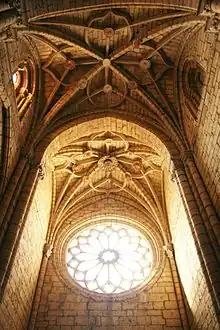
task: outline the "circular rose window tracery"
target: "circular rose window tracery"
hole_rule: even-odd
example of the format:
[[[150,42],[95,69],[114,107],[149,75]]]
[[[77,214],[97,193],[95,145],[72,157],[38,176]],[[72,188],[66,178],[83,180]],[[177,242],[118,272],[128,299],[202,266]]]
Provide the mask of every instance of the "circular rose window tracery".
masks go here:
[[[114,223],[110,222],[91,226],[75,234],[70,241],[67,248],[66,259],[66,263],[69,274],[74,281],[87,290],[105,294],[118,294],[137,287],[143,283],[147,282],[149,276],[152,270],[153,257],[152,248],[150,243],[146,236],[136,229],[123,223]]]

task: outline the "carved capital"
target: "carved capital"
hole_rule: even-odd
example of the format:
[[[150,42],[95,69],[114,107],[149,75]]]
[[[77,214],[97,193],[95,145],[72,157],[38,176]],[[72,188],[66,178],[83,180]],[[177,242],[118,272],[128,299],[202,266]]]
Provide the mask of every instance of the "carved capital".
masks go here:
[[[38,178],[41,180],[43,180],[45,176],[45,163],[40,163],[38,166]]]
[[[50,257],[52,253],[53,247],[51,244],[47,243],[46,242],[43,249],[43,253],[46,258],[49,258]]]
[[[169,169],[170,177],[171,181],[175,182],[176,180],[176,170],[175,166],[173,162],[171,162]]]
[[[187,164],[188,161],[193,160],[194,160],[194,155],[193,150],[185,150],[182,155],[182,160],[184,164]]]
[[[169,169],[170,177],[173,182],[175,182],[177,177],[177,174],[178,170],[184,170],[184,163],[182,157],[179,156],[179,157],[172,158],[171,161]]]
[[[170,258],[173,258],[174,256],[174,248],[173,243],[169,243],[163,247],[167,256]]]
[[[9,25],[8,29],[0,34],[0,41],[7,42],[12,42],[17,40],[17,30],[13,28],[10,26]]]
[[[200,5],[199,3],[200,11],[203,10],[207,11],[207,12],[211,11],[213,13],[220,14],[220,0],[200,0]]]

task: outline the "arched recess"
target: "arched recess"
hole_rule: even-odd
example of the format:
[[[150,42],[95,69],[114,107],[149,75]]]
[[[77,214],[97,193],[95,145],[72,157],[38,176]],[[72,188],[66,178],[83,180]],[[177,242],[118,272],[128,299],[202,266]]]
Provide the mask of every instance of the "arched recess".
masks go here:
[[[58,135],[50,144],[45,153],[43,158],[48,170],[53,170],[54,189],[53,194],[53,205],[47,239],[47,251],[53,250],[54,256],[60,253],[58,241],[63,236],[60,243],[61,247],[65,243],[66,235],[70,221],[80,223],[87,222],[85,217],[89,217],[89,221],[95,220],[95,215],[107,217],[111,215],[118,217],[123,216],[132,218],[134,223],[140,218],[144,226],[152,226],[159,236],[162,243],[169,251],[170,232],[167,225],[166,212],[163,205],[163,200],[161,184],[163,175],[160,169],[161,165],[169,167],[169,154],[166,148],[155,135],[137,125],[130,122],[112,117],[106,117],[82,122]],[[36,325],[41,321],[37,312],[42,300],[38,297],[43,296],[45,287],[37,289],[30,326],[34,326],[36,319]],[[62,271],[62,261],[57,261],[59,265],[56,274],[61,284],[66,283],[74,297],[78,293],[74,291]],[[112,165],[112,181],[110,185],[105,179],[105,174],[101,173],[104,167],[104,172]],[[39,281],[48,276],[46,268],[47,259],[45,256]],[[92,154],[95,148],[99,150],[97,161],[90,167],[87,162],[94,161]],[[126,172],[130,179],[125,183],[126,177],[122,174],[126,163]],[[184,309],[182,295],[176,303]],[[129,296],[130,301],[140,294],[131,292]],[[150,287],[147,291],[143,291],[142,296],[148,293],[150,298]],[[186,319],[184,315],[182,320],[176,321],[186,323]],[[54,270],[50,260],[48,266]],[[160,272],[163,272],[163,266],[160,264]],[[143,158],[143,163],[140,162],[141,154]],[[82,160],[79,154],[83,153]],[[152,173],[158,173],[155,177]],[[162,247],[162,255],[165,253]],[[81,314],[85,313],[82,309]],[[176,266],[172,264],[171,268]]]
[[[94,197],[98,194],[106,194],[101,190],[97,192],[95,188],[99,187],[106,189],[106,181],[96,185],[97,178],[92,178],[93,172],[87,168],[87,172],[93,183],[83,175],[84,171],[80,167],[87,162],[71,163],[70,158],[81,150],[89,157],[95,145],[102,143],[105,147],[110,140],[122,147],[128,165],[127,171],[130,179],[134,175],[135,184],[127,183],[129,189],[125,190],[126,186],[123,185],[123,172],[113,180],[122,192],[122,199],[131,199],[132,203],[140,206],[152,219],[161,236],[168,254],[172,256],[172,242],[179,267],[183,288],[186,283],[186,295],[191,294],[189,280],[196,277],[195,271],[199,270],[203,280],[202,285],[197,287],[196,295],[200,292],[201,296],[205,292],[209,297],[209,311],[212,315],[213,322],[217,325],[213,306],[214,295],[208,295],[211,288],[209,276],[207,269],[202,262],[205,257],[202,250],[202,241],[197,228],[195,222],[195,217],[198,221],[199,214],[193,215],[196,205],[195,199],[188,183],[187,177],[183,168],[177,166],[181,158],[175,158],[171,161],[170,154],[177,156],[170,147],[170,153],[161,140],[149,131],[137,125],[125,120],[117,119],[113,117],[106,117],[87,121],[84,117],[84,123],[80,123],[56,136],[47,148],[43,157],[41,156],[44,150],[41,144],[35,157],[42,159],[42,164],[40,169],[41,174],[44,167],[47,176],[53,174],[52,208],[46,246],[39,277],[40,284],[45,275],[47,260],[57,236],[70,211],[74,213],[75,207],[80,206],[85,197]],[[144,167],[147,173],[147,162],[150,169],[157,173],[156,177],[151,177],[150,171],[146,176],[141,164],[136,162],[135,152],[140,152],[149,156],[144,161]],[[180,222],[186,224],[186,234],[189,238],[189,243],[184,251],[179,249],[181,230]],[[182,258],[188,259],[188,253],[194,256],[191,267],[189,267],[189,273],[181,273]],[[39,305],[42,287],[38,286],[36,297],[33,307],[32,321],[36,320]],[[191,305],[195,324],[201,322],[198,315],[201,310],[194,308],[195,297],[187,297]],[[180,188],[177,189],[176,183],[172,183],[169,172],[173,173]],[[115,160],[108,156],[107,158],[110,162],[116,172]],[[134,148],[131,154],[126,155],[128,144]],[[116,151],[114,157],[118,164],[122,163]],[[100,171],[99,165],[106,166],[104,161],[95,161]],[[32,172],[33,177],[36,178],[36,167]],[[174,174],[172,167],[175,161],[176,171]],[[99,154],[99,160],[108,155]],[[27,215],[23,214],[23,227]],[[7,299],[7,286],[3,298]],[[176,212],[172,211],[172,202],[175,207]],[[199,308],[206,310],[208,304]],[[39,243],[42,251],[44,242]],[[179,295],[179,305],[183,296]],[[3,257],[10,257],[6,254],[3,251]],[[168,140],[163,139],[169,147]],[[7,278],[10,274],[10,267],[7,274]],[[136,167],[135,174],[132,164]],[[197,268],[193,268],[196,262]],[[50,140],[48,135],[47,144]],[[139,179],[141,184],[137,183]],[[10,226],[8,232],[10,235]]]
[[[84,186],[85,173],[81,170],[71,168],[72,160],[66,154],[69,145],[80,150],[82,142],[84,144],[82,150],[83,153],[87,151],[92,153],[93,149],[90,144],[95,144],[97,140],[103,141],[104,146],[107,140],[119,140],[125,149],[121,160],[121,156],[114,150],[114,159],[111,159],[111,153],[104,155],[114,163],[117,161],[118,166],[122,169],[121,176],[130,172],[131,178],[133,174],[132,169],[123,167],[122,163],[130,164],[123,156],[130,158],[129,152],[131,153],[134,151],[129,151],[129,142],[135,150],[136,145],[146,149],[149,160],[149,172],[159,171],[160,165],[165,163],[169,166],[170,159],[168,156],[169,154],[166,148],[156,136],[135,124],[132,124],[125,120],[117,119],[113,117],[106,117],[104,118],[96,119],[76,125],[60,134],[50,143],[44,155],[45,163],[52,167],[55,173],[63,172],[71,175],[71,171],[76,171],[80,182]],[[58,197],[57,205],[55,207],[58,212],[58,225],[60,225],[60,217],[62,212],[62,217],[67,216],[63,212],[62,201],[64,196],[69,189],[68,185],[59,183],[64,189]],[[90,182],[85,188],[98,193],[104,193],[104,190],[99,190],[95,188],[97,179],[93,175],[93,171],[90,173],[89,167],[88,170],[90,177]],[[102,162],[102,156],[93,156],[98,157],[96,163],[91,155],[91,162],[96,164],[98,170],[99,166],[106,167]],[[141,179],[144,175],[146,168],[142,168],[141,164],[136,164],[140,172],[134,175]],[[118,180],[119,192],[129,184],[124,176],[126,183],[118,178],[113,178]],[[142,161],[140,156],[134,154],[132,164],[136,160]],[[154,219],[158,221],[161,216],[160,214]],[[51,232],[51,238],[53,242],[54,234]],[[69,202],[69,196],[65,203],[66,206]],[[165,236],[166,230],[164,230],[163,236]],[[113,189],[112,192],[118,191]]]

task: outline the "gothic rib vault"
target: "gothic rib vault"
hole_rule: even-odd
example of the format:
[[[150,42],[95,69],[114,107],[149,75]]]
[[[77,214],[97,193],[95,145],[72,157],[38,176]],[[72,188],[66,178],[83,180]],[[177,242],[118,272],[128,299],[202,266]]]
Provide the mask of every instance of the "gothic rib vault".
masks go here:
[[[162,163],[168,163],[168,153],[161,143],[154,136],[149,134],[146,138],[150,138],[150,142],[144,139],[140,140],[134,137],[118,132],[114,132],[106,131],[93,133],[93,126],[89,127],[90,135],[81,137],[70,142],[49,157],[45,157],[45,161],[49,166],[48,170],[52,167],[53,171],[54,197],[51,222],[51,243],[53,241],[58,229],[72,211],[75,206],[84,199],[90,198],[90,195],[101,194],[107,198],[111,194],[119,194],[124,192],[127,197],[145,208],[146,214],[153,226],[163,235],[165,246],[169,240],[166,216],[166,210],[164,209],[163,182],[163,174]],[[157,149],[155,149],[155,138],[157,143]],[[109,127],[111,122],[109,119]],[[161,149],[163,152],[161,156]]]
[[[186,301],[177,272],[177,266],[181,268],[180,242],[176,242],[176,218],[190,230],[187,235],[194,242],[192,256],[196,254],[195,275],[179,274],[184,284],[191,275],[197,283],[206,282],[207,302],[205,308],[209,308],[209,324],[218,327],[216,313],[219,309],[219,287],[216,275],[219,270],[219,228],[218,217],[196,167],[193,152],[199,126],[200,101],[203,94],[199,95],[198,106],[190,112],[190,90],[187,101],[183,86],[188,80],[187,62],[194,70],[198,67],[194,59],[184,53],[193,38],[202,39],[204,27],[215,34],[218,29],[219,16],[207,10],[204,15],[197,15],[205,8],[196,10],[195,4],[176,5],[178,1],[172,4],[132,3],[107,3],[71,8],[60,8],[60,3],[50,12],[35,9],[32,2],[23,1],[21,20],[7,31],[7,40],[15,37],[18,48],[18,66],[11,71],[11,81],[8,87],[1,87],[3,109],[12,108],[10,115],[3,115],[3,141],[0,172],[3,178],[0,184],[3,207],[0,238],[2,247],[0,274],[3,298],[10,278],[17,249],[27,215],[27,210],[32,209],[38,187],[37,179],[45,180],[50,191],[47,195],[50,206],[48,210],[48,225],[45,236],[42,261],[29,324],[30,329],[38,328],[41,318],[42,298],[55,287],[45,288],[42,283],[47,281],[52,265],[62,273],[63,261],[61,257],[61,247],[69,233],[69,225],[78,226],[93,217],[132,215],[134,227],[143,217],[148,230],[152,230],[159,243],[158,254],[162,254],[156,281],[163,272],[168,273],[173,284],[178,312],[175,325],[180,329],[188,329],[190,324],[196,327],[201,321],[201,315],[196,299],[191,297],[191,278],[185,287]],[[31,68],[29,78],[33,80],[27,103],[21,90],[18,94],[12,80],[12,76],[25,68]],[[18,139],[20,144],[16,156],[10,160],[11,144],[9,134],[11,117],[18,127],[23,128],[23,134]],[[162,330],[171,325],[163,312]],[[14,197],[14,210],[10,208],[10,198],[4,198],[4,194]],[[47,259],[53,250],[60,256],[51,261]],[[191,310],[188,317],[184,303],[189,303]],[[173,208],[177,208],[175,221],[171,216]],[[12,49],[10,41],[6,48],[9,54]],[[91,218],[84,218],[84,212],[90,212]],[[177,252],[177,264],[173,257],[175,247]],[[198,74],[202,86],[205,78]],[[197,275],[202,268],[202,281]],[[14,115],[21,107],[22,115]],[[173,196],[182,201],[179,205]],[[70,284],[66,284],[64,296]],[[167,201],[170,193],[172,203]],[[188,249],[184,256],[190,256]],[[175,181],[178,192],[173,187]],[[91,303],[83,301],[87,307]],[[214,206],[219,209],[218,202]],[[204,231],[208,238],[204,239]]]
[[[37,79],[35,87],[36,91],[32,102],[33,106],[31,129],[27,137],[27,141],[22,152],[30,158],[34,157],[40,160],[45,144],[65,128],[71,127],[73,121],[78,122],[102,116],[111,115],[133,121],[156,133],[168,148],[171,155],[175,159],[181,158],[190,147],[185,134],[177,90],[178,84],[177,66],[181,56],[181,52],[187,39],[194,33],[202,28],[205,22],[204,18],[198,17],[192,9],[162,7],[164,8],[150,7],[146,6],[137,7],[129,6],[127,8],[113,7],[90,10],[89,8],[39,16],[30,18],[28,27],[21,25],[17,28],[18,36],[22,39],[24,50],[28,47],[37,65],[35,69]],[[107,151],[105,156],[97,155],[85,156],[81,150],[82,163],[84,157],[88,163],[84,170],[91,172],[96,165],[93,158],[100,158],[98,168],[105,164],[102,157],[109,157],[120,174],[117,182],[120,188],[111,188],[122,190],[133,184],[132,175],[128,167],[129,159],[122,163],[117,159],[117,152],[112,158],[109,149],[118,147],[105,144],[103,136],[103,146],[99,146]],[[129,137],[122,136],[118,139],[128,139],[126,149],[132,148],[133,156],[130,150],[123,156],[131,159],[133,163],[140,163],[134,171],[138,175],[143,178],[153,198],[155,205],[151,207],[155,218],[155,206],[160,209],[160,218],[164,212],[161,208],[161,199],[151,187],[153,185],[142,172],[148,171],[147,166],[153,171],[159,171],[160,162],[155,164],[150,160],[150,165],[144,160],[142,165],[139,156],[135,155],[135,148],[139,147],[138,142],[129,142]],[[55,176],[59,187],[64,186],[56,206],[61,202],[69,183],[65,184],[69,172],[78,171],[78,167],[71,166],[71,156],[74,162],[74,154],[68,153],[69,161],[59,172],[56,167]],[[85,179],[79,178],[77,185],[83,180],[83,185],[95,189],[93,182],[93,174],[89,174],[88,184]],[[88,142],[82,147],[87,149],[88,153],[93,136],[89,135],[84,140]],[[160,176],[155,174],[157,190],[161,184],[158,180]],[[65,151],[59,150],[60,158],[65,156]],[[142,199],[148,200],[140,190],[137,186]],[[117,134],[117,132],[103,132],[103,134]],[[149,153],[148,157],[156,157],[152,148],[153,154]],[[80,149],[80,144],[75,146]],[[59,182],[62,176],[63,182]],[[146,147],[139,145],[142,149]],[[86,177],[85,173],[81,175]]]
[[[181,115],[177,96],[175,92],[177,82],[176,69],[181,53],[182,46],[191,33],[203,27],[204,19],[196,16],[192,10],[180,10],[137,7],[126,8],[111,8],[98,11],[83,10],[69,13],[61,13],[57,16],[31,18],[28,29],[24,27],[19,27],[18,33],[29,43],[42,65],[42,74],[43,78],[39,83],[40,98],[38,102],[36,130],[37,134],[33,131],[35,143],[39,143],[45,134],[66,124],[73,118],[104,113],[112,113],[129,116],[135,113],[136,120],[145,121],[148,126],[158,130],[159,134],[163,135],[164,131],[175,140],[179,149],[187,148],[181,121]]]
[[[79,122],[102,116],[111,115],[136,122],[154,132],[167,147],[174,162],[178,163],[191,148],[186,136],[178,90],[178,75],[177,68],[185,44],[189,38],[203,27],[205,23],[204,17],[198,17],[192,9],[163,7],[151,7],[147,6],[125,8],[120,6],[90,10],[80,9],[31,17],[28,28],[21,26],[17,29],[20,36],[30,45],[38,63],[41,63],[41,73],[36,92],[37,105],[34,115],[34,126],[27,139],[41,156],[45,143],[64,129],[72,126],[72,120]],[[66,206],[77,191],[90,189],[99,192],[128,190],[131,196],[136,194],[158,225],[163,227],[160,220],[167,218],[162,205],[162,173],[160,157],[152,147],[146,147],[131,137],[112,131],[99,131],[96,136],[100,141],[99,149],[92,151],[95,137],[91,134],[73,142],[73,146],[66,146],[55,155],[55,189],[56,193],[55,210],[58,223]],[[114,139],[124,141],[124,147],[118,142],[114,146]],[[161,232],[167,232],[166,224]],[[166,242],[168,238],[164,235]]]

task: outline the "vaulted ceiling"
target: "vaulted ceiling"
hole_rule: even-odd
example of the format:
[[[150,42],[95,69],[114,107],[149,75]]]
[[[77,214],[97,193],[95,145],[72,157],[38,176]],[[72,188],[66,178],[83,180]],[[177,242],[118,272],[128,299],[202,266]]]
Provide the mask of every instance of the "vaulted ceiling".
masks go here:
[[[101,119],[83,123],[64,132],[51,142],[46,152],[44,158],[47,173],[52,170],[53,197],[51,215],[51,222],[49,234],[50,239],[54,239],[59,228],[80,208],[84,207],[95,198],[112,199],[114,195],[117,201],[118,214],[114,214],[114,216],[120,215],[120,205],[124,207],[124,202],[135,205],[136,210],[142,210],[150,225],[167,240],[168,227],[164,196],[164,170],[169,167],[170,160],[168,151],[163,144],[156,136],[134,124],[114,118],[107,117]],[[100,216],[111,210],[102,210],[100,203]]]
[[[38,82],[36,91],[35,120],[28,141],[39,150],[65,129],[80,122],[85,122],[98,117],[112,116],[136,123],[154,132],[168,148],[171,155],[178,156],[187,146],[179,105],[177,66],[187,39],[204,26],[204,19],[197,16],[192,8],[147,4],[137,5],[122,5],[79,8],[65,11],[53,11],[28,18],[28,26],[18,25],[18,33],[29,46],[37,64]],[[166,213],[163,193],[164,157],[147,138],[141,139],[134,135],[132,130],[128,132],[121,131],[116,128],[101,126],[93,132],[88,124],[88,131],[71,137],[62,146],[58,144],[49,160],[53,168],[53,203],[50,233],[54,235],[61,223],[72,211],[76,204],[95,195],[118,194],[145,209],[147,216],[162,234],[167,233]]]
[[[105,7],[92,10],[88,7],[75,10],[54,12],[30,18],[28,27],[20,26],[18,31],[31,47],[40,66],[41,71],[38,94],[37,118],[35,127],[30,138],[35,140],[36,145],[47,133],[68,125],[74,119],[107,113],[129,118],[133,117],[133,121],[143,121],[145,125],[157,130],[158,134],[165,135],[170,139],[175,140],[179,148],[185,143],[180,114],[178,100],[176,68],[187,38],[204,25],[204,19],[195,15],[195,11],[191,8],[147,5],[138,6],[130,5],[121,7],[117,5],[109,8]]]
[[[50,164],[52,168],[52,184],[53,194],[50,231],[48,235],[54,236],[62,223],[79,203],[100,195],[107,197],[111,194],[125,199],[143,209],[147,217],[164,237],[169,236],[164,198],[164,162],[168,161],[169,156],[178,158],[189,148],[181,115],[178,87],[178,63],[188,39],[204,26],[205,19],[196,15],[194,7],[144,4],[111,5],[89,6],[64,10],[55,9],[47,13],[34,13],[32,2],[26,4],[26,24],[16,25],[19,40],[24,44],[22,58],[26,55],[36,64],[36,87],[31,109],[21,124],[27,119],[29,123],[26,127],[29,132],[22,151],[26,155],[35,156],[39,162],[49,142],[63,134],[65,138],[61,144],[57,141],[53,151],[46,159],[46,168]],[[95,118],[111,118],[121,121],[119,126],[128,125],[129,129],[120,129],[115,125],[105,125],[104,120],[94,131],[89,123]],[[67,128],[74,127],[79,124],[78,133],[73,135]],[[144,127],[146,135],[134,133],[140,126]],[[155,138],[162,147],[158,149],[155,146]],[[87,127],[82,133],[83,121]]]

